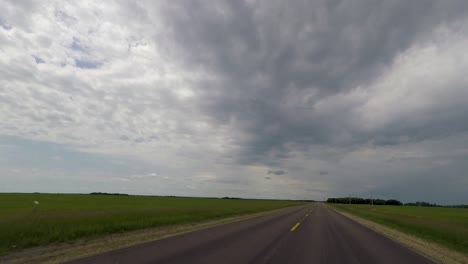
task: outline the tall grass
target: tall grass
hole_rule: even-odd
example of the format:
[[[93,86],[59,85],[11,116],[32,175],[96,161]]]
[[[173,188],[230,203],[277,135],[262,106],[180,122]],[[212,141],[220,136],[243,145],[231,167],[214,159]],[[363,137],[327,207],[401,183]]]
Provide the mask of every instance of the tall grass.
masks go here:
[[[233,200],[201,198],[156,197],[146,196],[104,196],[69,194],[0,194],[0,255],[4,255],[21,249],[59,242],[67,242],[82,238],[86,238],[144,228],[196,222],[242,214],[259,212],[301,204],[291,201],[253,200]],[[40,201],[35,210],[33,201]]]

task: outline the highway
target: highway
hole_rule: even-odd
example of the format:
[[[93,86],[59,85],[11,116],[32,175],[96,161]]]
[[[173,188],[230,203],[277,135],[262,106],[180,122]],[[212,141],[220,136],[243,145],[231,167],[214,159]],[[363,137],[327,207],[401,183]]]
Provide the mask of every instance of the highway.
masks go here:
[[[292,208],[276,213],[250,219],[217,226],[160,240],[154,241],[77,260],[69,263],[78,264],[103,263],[238,263],[370,263],[409,263],[416,264],[433,262],[403,246],[343,216],[324,205],[318,204],[314,204],[306,206]]]

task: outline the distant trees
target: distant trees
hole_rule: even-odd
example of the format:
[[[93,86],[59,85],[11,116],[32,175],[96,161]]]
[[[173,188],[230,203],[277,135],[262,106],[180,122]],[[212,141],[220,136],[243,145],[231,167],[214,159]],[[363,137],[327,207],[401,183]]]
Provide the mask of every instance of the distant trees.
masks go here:
[[[454,205],[448,206],[446,207],[459,208],[468,208],[468,205],[464,205],[463,204],[459,205]]]
[[[387,200],[379,199],[367,199],[356,197],[334,197],[332,198],[328,198],[326,202],[328,203],[347,204],[363,204],[384,205],[401,206],[404,204],[398,200],[392,199]],[[459,208],[468,208],[468,205],[462,205],[464,204],[456,205],[439,205],[435,203],[431,203],[422,201],[416,201],[418,202],[405,203],[404,206],[411,206],[432,207],[436,207]]]
[[[385,201],[385,205],[395,205],[400,206],[403,204],[399,201],[394,199],[390,199],[390,200]]]
[[[370,202],[367,204],[380,205],[385,205],[386,200],[380,199],[376,199],[370,200],[372,199],[367,199],[365,200]]]
[[[468,208],[468,204],[448,205],[442,205],[434,203],[427,202],[421,201],[406,203],[403,204],[401,201],[393,199],[386,200],[380,199],[368,199],[356,197],[331,197],[326,200],[327,203],[344,204],[368,204],[378,205],[407,206],[411,206],[430,207],[434,207],[457,208]]]
[[[340,197],[338,198],[328,198],[327,201],[329,203],[340,203],[344,204],[348,203],[355,204],[366,204],[366,199],[354,197]]]
[[[92,195],[106,195],[121,196],[128,196],[128,194],[120,193],[113,193],[97,192],[93,192],[89,194]]]
[[[384,205],[403,205],[400,201],[392,199],[388,200],[378,199],[367,199],[356,197],[340,197],[336,198],[327,198],[327,203],[351,204],[365,204]]]
[[[439,205],[439,204],[422,201],[418,201],[416,202],[406,203],[403,205],[408,206],[412,206],[429,207],[439,207],[456,208],[468,208],[468,205],[458,204],[460,205]]]
[[[419,201],[411,203],[406,203],[405,206],[415,206],[432,207],[438,207],[440,206],[435,203],[431,203],[422,201]]]

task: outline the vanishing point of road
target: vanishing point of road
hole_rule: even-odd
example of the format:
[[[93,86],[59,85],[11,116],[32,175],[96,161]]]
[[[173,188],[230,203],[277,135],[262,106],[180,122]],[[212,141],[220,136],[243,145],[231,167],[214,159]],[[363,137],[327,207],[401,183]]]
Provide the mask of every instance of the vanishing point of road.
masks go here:
[[[290,263],[298,264],[305,263],[401,263],[434,263],[426,258],[382,235],[343,216],[326,206],[316,203],[312,205],[291,208],[272,214],[217,226],[172,237],[109,252],[70,262],[74,264],[107,263],[169,263],[173,264],[184,263]]]

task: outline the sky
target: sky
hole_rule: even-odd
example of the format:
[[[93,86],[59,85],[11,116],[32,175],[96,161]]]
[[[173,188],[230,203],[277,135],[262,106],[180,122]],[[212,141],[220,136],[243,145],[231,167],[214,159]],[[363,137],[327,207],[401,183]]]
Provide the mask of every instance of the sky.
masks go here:
[[[294,1],[256,0],[240,1],[54,1],[0,0],[0,183],[0,192],[58,192],[65,193],[116,192],[133,194],[324,200],[328,197],[354,196],[456,204],[468,202],[468,1],[338,0]]]

